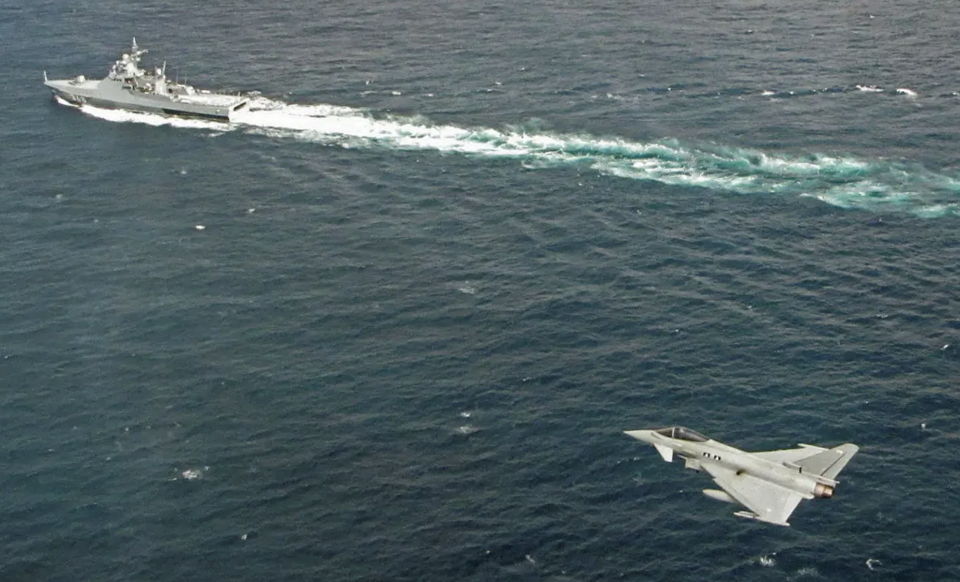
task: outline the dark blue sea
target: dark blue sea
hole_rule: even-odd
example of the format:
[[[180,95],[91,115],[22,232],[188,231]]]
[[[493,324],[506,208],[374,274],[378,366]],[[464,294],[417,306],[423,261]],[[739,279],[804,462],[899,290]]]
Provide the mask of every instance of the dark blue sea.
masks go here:
[[[553,1],[222,2],[6,0],[0,11],[0,581],[325,581],[348,582],[824,580],[960,581],[960,67],[958,6],[948,1]],[[787,529],[733,517],[736,508],[704,497],[710,478],[670,464],[622,430],[684,425],[749,451],[854,442],[862,448],[844,472],[835,498],[801,503]],[[43,76],[101,78],[134,37],[168,73],[201,88],[260,94],[233,124],[59,105],[42,84]]]

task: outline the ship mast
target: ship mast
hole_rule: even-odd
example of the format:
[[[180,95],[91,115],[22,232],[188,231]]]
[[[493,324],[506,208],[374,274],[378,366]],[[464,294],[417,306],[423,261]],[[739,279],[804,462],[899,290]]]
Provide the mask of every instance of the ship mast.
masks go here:
[[[135,66],[139,69],[139,64],[141,60],[141,56],[149,51],[146,49],[140,49],[137,44],[135,37],[133,37],[132,42],[130,58],[133,62]]]

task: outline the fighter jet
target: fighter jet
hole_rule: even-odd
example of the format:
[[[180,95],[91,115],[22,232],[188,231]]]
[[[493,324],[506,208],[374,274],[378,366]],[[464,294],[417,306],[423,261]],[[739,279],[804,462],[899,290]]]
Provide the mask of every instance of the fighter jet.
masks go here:
[[[672,462],[675,453],[685,461],[685,467],[697,471],[706,471],[723,490],[706,489],[702,492],[710,498],[744,506],[748,511],[737,511],[734,515],[788,527],[787,519],[802,500],[816,498],[827,499],[832,497],[837,486],[836,477],[858,451],[859,446],[848,443],[829,449],[800,443],[799,448],[758,452],[746,452],[711,439],[691,429],[677,426],[656,430],[623,431],[629,436],[653,445],[666,462]]]

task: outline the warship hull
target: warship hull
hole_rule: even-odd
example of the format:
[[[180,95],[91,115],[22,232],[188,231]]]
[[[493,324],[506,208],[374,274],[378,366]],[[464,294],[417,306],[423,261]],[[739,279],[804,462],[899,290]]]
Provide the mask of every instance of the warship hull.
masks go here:
[[[54,95],[69,103],[76,105],[88,104],[97,107],[111,109],[120,109],[137,112],[227,121],[231,121],[231,115],[245,108],[247,104],[247,99],[234,96],[209,93],[198,93],[186,96],[174,96],[146,94],[139,94],[135,91],[121,89],[117,91],[106,91],[98,85],[104,82],[90,81],[83,82],[50,80],[45,82]]]

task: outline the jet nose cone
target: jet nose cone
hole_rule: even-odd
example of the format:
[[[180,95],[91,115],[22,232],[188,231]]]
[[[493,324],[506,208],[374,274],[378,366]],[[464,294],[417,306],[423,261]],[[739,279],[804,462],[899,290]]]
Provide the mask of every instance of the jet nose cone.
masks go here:
[[[624,431],[624,433],[638,440],[645,442],[650,442],[652,437],[651,436],[652,431],[648,430],[634,430],[630,431]]]

